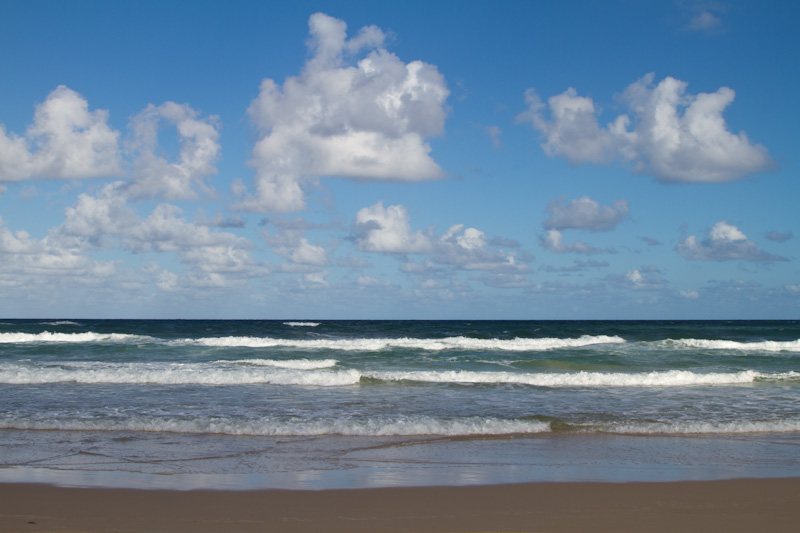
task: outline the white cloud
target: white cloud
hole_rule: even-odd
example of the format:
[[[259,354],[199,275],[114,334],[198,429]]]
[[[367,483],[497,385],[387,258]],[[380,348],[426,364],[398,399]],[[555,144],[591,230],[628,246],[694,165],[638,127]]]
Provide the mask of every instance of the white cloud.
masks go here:
[[[345,22],[317,12],[310,17],[309,59],[299,76],[288,78],[281,87],[269,78],[262,82],[259,95],[249,108],[250,119],[265,133],[254,148],[252,162],[256,172],[254,182],[255,194],[243,196],[240,209],[259,212],[286,212],[300,210],[306,205],[304,188],[311,177],[334,176],[364,180],[418,181],[443,177],[442,170],[429,155],[431,148],[423,139],[442,133],[446,114],[445,101],[449,93],[443,77],[434,66],[418,61],[404,63],[396,56],[383,48],[384,33],[374,26],[363,28],[355,37],[347,39]],[[356,54],[361,54],[361,59],[353,63]]]
[[[668,284],[663,278],[659,269],[653,265],[644,265],[636,269],[629,271],[623,275],[612,275],[608,277],[611,284],[617,288],[640,291],[661,290],[667,288]]]
[[[529,109],[518,116],[518,121],[530,121],[535,129],[541,132],[545,138],[542,148],[548,156],[563,156],[575,163],[607,164],[616,159],[625,142],[626,130],[629,120],[625,117],[619,117],[616,124],[610,125],[608,129],[601,128],[597,121],[595,105],[590,98],[580,97],[573,88],[568,88],[564,93],[548,98],[548,104],[552,121],[548,121],[541,112],[546,107],[533,89],[528,89],[524,96]]]
[[[693,234],[680,242],[675,249],[685,258],[691,260],[714,261],[741,260],[759,262],[786,261],[786,258],[770,254],[758,249],[757,245],[749,240],[746,235],[735,226],[729,224],[725,221],[719,221],[711,229],[706,240],[701,241]]]
[[[0,217],[0,286],[12,288],[17,287],[32,290],[37,287],[101,285],[118,274],[117,269],[118,263],[111,261],[96,261],[85,255],[82,249],[73,242],[60,240],[57,235],[48,235],[41,239],[32,238],[26,231],[11,232]]]
[[[29,126],[24,136],[6,135],[4,128],[0,125],[0,183],[37,178],[74,179],[115,176],[120,174],[120,159],[118,142],[119,134],[108,125],[108,113],[103,110],[89,111],[88,103],[81,95],[62,85],[51,92],[43,103],[36,106],[33,124]]]
[[[132,198],[197,199],[197,190],[208,194],[212,192],[203,181],[218,171],[214,165],[221,151],[216,117],[201,118],[190,106],[167,102],[159,106],[149,105],[129,121],[130,136],[125,142],[125,154],[120,151],[119,141],[120,133],[108,125],[108,112],[101,110],[89,111],[88,103],[81,95],[62,85],[55,89],[44,102],[36,107],[33,124],[28,128],[24,137],[8,136],[0,125],[0,182],[50,178],[71,179],[106,177],[126,178],[126,196]],[[171,162],[163,157],[158,135],[159,125],[163,120],[176,128],[180,146],[177,161]]]
[[[360,250],[368,252],[394,253],[403,254],[428,252],[432,250],[432,242],[430,237],[418,230],[412,233],[410,226],[410,218],[405,207],[401,205],[392,205],[385,209],[381,201],[372,206],[363,208],[357,212],[354,228],[357,234],[357,242]]]
[[[221,287],[227,283],[234,285],[239,283],[238,278],[262,276],[268,274],[269,268],[256,262],[250,254],[251,244],[248,240],[227,232],[217,231],[202,223],[195,223],[187,221],[178,207],[168,204],[157,205],[146,218],[141,218],[127,203],[124,184],[120,181],[104,186],[96,196],[81,194],[73,207],[65,209],[65,219],[61,226],[52,230],[48,236],[51,240],[68,244],[76,250],[87,250],[112,247],[117,244],[132,252],[139,253],[155,252],[176,254],[191,269],[184,282],[192,286],[208,286]],[[164,275],[149,273],[161,280],[166,279]]]
[[[558,253],[576,253],[591,254],[604,252],[604,250],[599,249],[588,244],[578,241],[571,243],[564,243],[562,231],[550,229],[544,235],[540,235],[539,241],[541,246],[546,249]]]
[[[684,298],[689,299],[697,299],[699,298],[699,294],[697,291],[693,290],[683,290],[685,291],[680,291],[680,295]]]
[[[519,115],[518,120],[528,121],[544,136],[543,149],[550,156],[562,156],[577,164],[583,163],[604,164],[619,161],[632,167],[635,172],[650,174],[664,182],[723,182],[738,179],[748,174],[772,169],[775,165],[764,146],[752,143],[744,132],[734,134],[729,131],[722,115],[725,108],[733,102],[735,92],[725,86],[713,93],[686,94],[686,82],[669,77],[654,85],[654,76],[651,72],[632,84],[622,93],[621,100],[631,111],[630,115],[620,115],[604,128],[598,122],[598,112],[591,98],[578,96],[573,88],[548,99],[549,121],[543,113],[545,106],[533,90],[526,92],[527,111]]]
[[[386,208],[381,202],[358,211],[353,229],[355,241],[361,251],[394,254],[424,254],[425,258],[422,263],[412,261],[408,261],[401,267],[402,271],[411,274],[428,274],[439,270],[438,264],[448,266],[461,270],[478,271],[512,274],[526,274],[530,271],[528,265],[518,259],[515,254],[492,248],[485,233],[475,228],[465,228],[463,224],[458,224],[451,227],[443,234],[437,237],[431,229],[426,232],[411,230],[410,218],[405,207],[401,205],[393,205]]]
[[[585,196],[566,204],[564,196],[555,200],[551,200],[547,208],[551,216],[543,222],[544,228],[558,230],[571,229],[585,229],[591,231],[608,231],[613,229],[629,215],[630,211],[627,201],[623,199],[616,200],[612,206],[603,206],[586,196]]]
[[[216,123],[217,117],[199,118],[199,113],[186,104],[180,105],[173,102],[167,102],[159,106],[149,105],[141,112],[132,118],[130,125],[134,135],[129,148],[135,154],[133,176],[133,181],[127,189],[131,197],[153,197],[171,200],[197,198],[196,186],[208,194],[209,190],[204,184],[203,179],[218,173],[214,165],[220,154],[221,148],[218,142],[219,134]],[[158,154],[158,132],[161,120],[175,126],[180,142],[180,151],[177,162],[170,162]]]

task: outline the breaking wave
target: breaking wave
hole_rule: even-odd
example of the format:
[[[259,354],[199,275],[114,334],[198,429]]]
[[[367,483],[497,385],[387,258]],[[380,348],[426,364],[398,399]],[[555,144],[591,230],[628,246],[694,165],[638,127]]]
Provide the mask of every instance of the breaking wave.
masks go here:
[[[800,339],[792,341],[771,341],[749,342],[741,342],[726,340],[684,339],[677,340],[668,340],[663,342],[679,348],[695,348],[715,350],[734,350],[753,351],[776,352],[800,352]]]
[[[281,347],[314,350],[322,349],[352,351],[381,351],[391,348],[427,350],[431,351],[454,350],[536,351],[560,349],[612,343],[626,343],[623,338],[615,336],[584,336],[570,339],[548,338],[481,339],[460,336],[438,339],[402,338],[319,339],[305,340],[284,339],[267,337],[213,337],[194,339],[185,339],[185,342],[204,346],[225,347],[250,347],[254,348]]]

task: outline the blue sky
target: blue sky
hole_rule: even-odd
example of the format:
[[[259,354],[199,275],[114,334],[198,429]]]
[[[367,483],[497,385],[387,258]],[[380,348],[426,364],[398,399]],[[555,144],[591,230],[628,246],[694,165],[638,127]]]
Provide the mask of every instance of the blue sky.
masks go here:
[[[0,9],[0,317],[237,318],[452,318],[456,319],[797,318],[800,310],[800,225],[796,127],[800,7],[789,1],[358,2],[126,2],[3,0]]]

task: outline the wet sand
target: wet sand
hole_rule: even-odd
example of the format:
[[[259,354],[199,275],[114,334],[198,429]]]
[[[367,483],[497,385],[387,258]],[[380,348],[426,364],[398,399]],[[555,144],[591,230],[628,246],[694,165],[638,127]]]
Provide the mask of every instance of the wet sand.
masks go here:
[[[143,532],[240,532],[263,531],[286,532],[324,531],[417,532],[473,532],[486,531],[549,532],[590,531],[704,531],[796,531],[800,520],[800,478],[709,481],[605,483],[542,483],[449,487],[350,489],[310,491],[269,490],[235,491],[177,491],[54,487],[49,485],[0,483],[0,531]]]

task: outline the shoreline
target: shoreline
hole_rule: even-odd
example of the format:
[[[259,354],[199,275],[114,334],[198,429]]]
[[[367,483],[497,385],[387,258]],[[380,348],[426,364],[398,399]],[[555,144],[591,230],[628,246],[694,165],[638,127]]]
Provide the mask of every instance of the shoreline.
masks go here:
[[[0,531],[53,531],[92,532],[96,531],[145,532],[223,531],[236,532],[265,531],[297,532],[306,531],[414,531],[418,532],[547,531],[795,531],[800,517],[800,477],[735,479],[711,481],[619,482],[556,482],[463,486],[439,486],[306,490],[171,490],[68,488],[42,484],[0,483]]]

